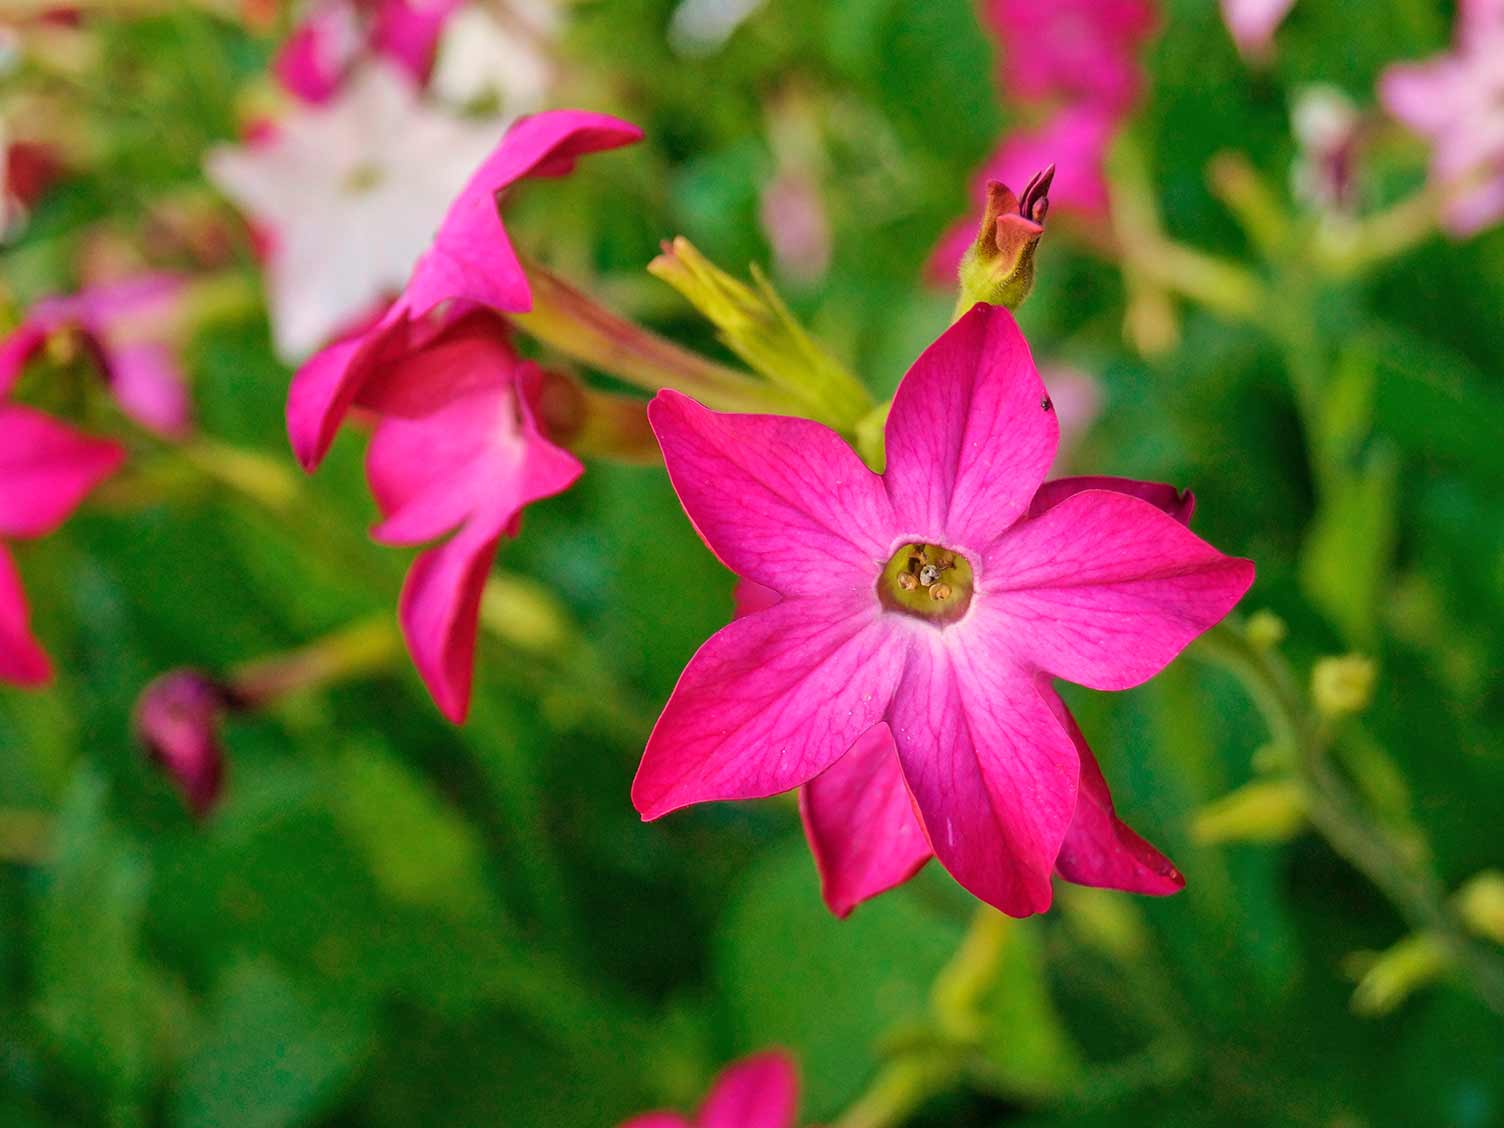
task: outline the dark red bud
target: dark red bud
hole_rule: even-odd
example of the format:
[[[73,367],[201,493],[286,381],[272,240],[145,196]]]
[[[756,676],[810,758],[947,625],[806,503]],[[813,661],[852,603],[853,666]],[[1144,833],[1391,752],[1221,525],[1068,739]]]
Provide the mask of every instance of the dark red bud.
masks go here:
[[[217,803],[222,791],[225,763],[218,730],[225,713],[236,704],[231,690],[202,672],[177,669],[152,681],[139,696],[133,720],[136,732],[152,759],[167,772],[192,812],[202,819]]]

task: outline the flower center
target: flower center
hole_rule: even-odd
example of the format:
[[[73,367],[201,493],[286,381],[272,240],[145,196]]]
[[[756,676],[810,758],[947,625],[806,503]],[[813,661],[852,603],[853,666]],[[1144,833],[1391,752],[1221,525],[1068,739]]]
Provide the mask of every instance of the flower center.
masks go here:
[[[879,600],[886,609],[916,616],[941,624],[958,620],[969,607],[973,590],[973,571],[968,561],[958,553],[938,545],[912,543],[901,546],[884,568],[877,585]]]
[[[343,187],[347,195],[358,196],[368,193],[380,185],[385,179],[385,170],[374,161],[367,161],[356,166],[347,174]]]

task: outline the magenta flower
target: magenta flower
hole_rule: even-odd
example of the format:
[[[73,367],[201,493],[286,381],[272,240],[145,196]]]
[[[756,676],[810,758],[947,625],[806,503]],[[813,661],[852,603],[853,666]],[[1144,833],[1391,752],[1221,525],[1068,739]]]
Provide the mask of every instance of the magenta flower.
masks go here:
[[[1224,21],[1239,51],[1246,59],[1265,60],[1271,53],[1274,34],[1294,4],[1294,0],[1221,0],[1221,8]]]
[[[1053,164],[1056,170],[1048,192],[1051,220],[1068,216],[1088,225],[1105,223],[1108,216],[1108,189],[1102,165],[1118,124],[1117,114],[1100,106],[1084,105],[1060,112],[1037,130],[1011,134],[973,178],[972,197],[976,202],[975,212],[959,220],[945,233],[926,264],[925,275],[935,284],[954,285],[960,260],[976,238],[989,183],[994,180],[1020,189],[1037,173]]]
[[[1051,875],[1062,858],[1081,797],[1093,803],[1091,775],[1048,682],[1054,676],[1101,690],[1127,689],[1149,678],[1231,609],[1253,581],[1253,564],[1222,555],[1149,500],[1100,483],[1040,488],[1058,444],[1058,423],[1022,336],[1008,311],[979,304],[920,357],[898,388],[886,427],[887,470],[873,475],[832,431],[804,419],[716,414],[675,391],[660,392],[648,409],[673,484],[693,524],[718,557],[738,575],[777,592],[780,602],[735,620],[710,639],[691,660],[650,737],[633,788],[634,803],[647,820],[695,802],[763,797],[815,781],[851,750],[871,750],[875,725],[891,733],[903,782],[927,846],[966,889],[1013,916],[1043,911],[1051,900]]]
[[[1447,195],[1442,220],[1450,233],[1462,239],[1504,219],[1504,61],[1504,4],[1497,0],[1461,0],[1453,52],[1421,63],[1391,65],[1384,73],[1379,84],[1380,99],[1391,114],[1429,139],[1432,145],[1431,178]]]
[[[225,759],[219,740],[219,725],[233,703],[228,689],[208,676],[193,670],[176,670],[156,679],[140,694],[134,713],[134,728],[151,757],[168,774],[192,812],[202,819],[218,802],[223,788]]]
[[[165,437],[182,438],[192,429],[191,400],[177,353],[177,322],[186,281],[178,275],[151,273],[88,288],[73,296],[46,298],[34,304],[21,324],[0,345],[0,397],[9,393],[28,361],[42,349],[53,334],[75,332],[98,363],[100,372],[123,412],[143,426]]]
[[[643,1114],[623,1124],[619,1128],[793,1128],[798,1102],[798,1068],[788,1055],[780,1051],[767,1051],[741,1060],[727,1068],[718,1078],[696,1116],[692,1119],[671,1112],[654,1112]]]
[[[525,506],[568,488],[583,471],[580,463],[541,434],[536,412],[542,376],[536,366],[519,360],[511,348],[504,323],[488,312],[475,311],[440,328],[425,323],[406,354],[384,368],[366,389],[365,404],[381,416],[367,453],[367,477],[384,518],[372,532],[377,541],[400,546],[449,539],[417,556],[403,588],[399,611],[403,633],[417,669],[444,715],[456,724],[464,721],[469,707],[479,608],[485,581],[503,534],[515,535]]]
[[[562,109],[519,120],[473,174],[445,216],[429,248],[418,258],[403,293],[376,324],[321,351],[298,371],[290,388],[287,412],[291,446],[306,469],[313,469],[322,459],[349,407],[361,401],[363,387],[382,366],[410,350],[409,338],[423,330],[416,324],[445,302],[460,302],[505,311],[525,311],[531,307],[531,291],[498,213],[497,196],[518,181],[534,176],[551,177],[568,174],[578,156],[631,143],[641,138],[638,128],[611,116]]]
[[[363,59],[375,54],[395,64],[418,85],[427,81],[443,26],[461,0],[432,0],[428,3],[414,3],[408,0],[328,0],[315,6],[293,31],[273,61],[274,73],[287,90],[308,103],[321,104],[332,98],[348,74]]]
[[[51,664],[30,630],[29,613],[15,564],[5,547],[5,541],[43,537],[56,529],[94,487],[116,470],[124,458],[124,450],[115,443],[86,436],[32,409],[0,402],[0,680],[27,686],[42,685],[51,679]]]
[[[1136,98],[1142,81],[1136,53],[1155,27],[1157,17],[1151,0],[989,0],[983,6],[984,21],[1002,46],[1001,86],[1009,96],[1024,101],[1056,100],[1093,103],[1116,109],[1127,108]]]

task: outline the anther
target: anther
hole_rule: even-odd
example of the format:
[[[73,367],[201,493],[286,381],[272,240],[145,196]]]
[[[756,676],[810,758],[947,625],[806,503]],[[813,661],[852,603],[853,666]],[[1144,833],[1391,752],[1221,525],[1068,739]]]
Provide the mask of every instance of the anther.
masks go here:
[[[931,599],[936,600],[943,600],[949,597],[953,593],[950,585],[942,583],[937,583],[930,587],[929,592]]]
[[[898,574],[897,583],[900,588],[907,591],[915,590],[918,586],[918,581],[915,576],[907,572]]]
[[[926,564],[920,569],[918,581],[922,586],[929,587],[937,582],[942,571],[935,564]]]

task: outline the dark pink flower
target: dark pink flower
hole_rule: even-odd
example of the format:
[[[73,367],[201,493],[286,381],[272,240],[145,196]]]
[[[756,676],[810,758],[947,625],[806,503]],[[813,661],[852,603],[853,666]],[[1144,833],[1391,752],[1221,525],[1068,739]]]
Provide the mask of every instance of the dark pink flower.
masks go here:
[[[525,311],[531,307],[531,294],[525,274],[511,246],[498,211],[497,196],[522,178],[567,175],[580,155],[632,143],[642,137],[638,128],[611,116],[560,109],[520,120],[473,174],[446,214],[429,248],[419,257],[402,294],[376,324],[321,351],[298,371],[288,394],[288,427],[293,450],[305,468],[313,469],[322,459],[349,407],[360,401],[363,387],[381,367],[404,355],[419,322],[447,301],[507,311]]]
[[[302,100],[318,105],[331,99],[351,70],[362,60],[375,55],[396,64],[416,85],[427,81],[444,23],[460,4],[460,0],[325,0],[312,9],[291,34],[273,61],[273,70],[284,87]]]
[[[1391,65],[1384,73],[1379,84],[1380,99],[1391,114],[1429,139],[1432,145],[1431,174],[1433,182],[1448,194],[1442,219],[1450,232],[1461,239],[1504,219],[1504,61],[1504,4],[1497,0],[1461,0],[1453,52],[1421,63]]]
[[[718,1078],[697,1114],[691,1119],[671,1112],[654,1112],[641,1115],[623,1124],[620,1128],[793,1128],[798,1104],[798,1078],[796,1065],[788,1055],[780,1051],[767,1051],[744,1059],[728,1067]]]
[[[1135,101],[1141,84],[1138,50],[1156,26],[1153,0],[986,0],[983,6],[984,21],[1002,47],[1001,81],[1007,95],[1023,101],[1058,100],[1072,103],[1086,101],[1121,110]]]
[[[886,427],[887,469],[880,477],[868,470],[834,432],[805,419],[713,413],[674,391],[661,392],[648,409],[673,484],[696,530],[728,568],[779,595],[778,603],[733,621],[706,643],[689,663],[650,738],[633,789],[634,804],[648,820],[693,802],[763,797],[816,781],[851,750],[870,752],[881,744],[871,729],[884,725],[896,749],[901,778],[928,847],[964,887],[1013,916],[1042,911],[1051,900],[1051,874],[1080,860],[1067,839],[1076,818],[1111,816],[1049,682],[1055,676],[1101,690],[1125,689],[1149,679],[1234,605],[1254,579],[1252,563],[1221,555],[1149,499],[1167,487],[1065,488],[1052,505],[1035,501],[1058,444],[1058,423],[1022,336],[1007,310],[978,304],[921,356],[899,386]],[[854,794],[889,809],[880,778]],[[1104,852],[1112,865],[1124,864],[1125,846]],[[1079,872],[1099,876],[1104,866],[1082,861]]]
[[[138,699],[134,716],[135,731],[154,761],[166,771],[195,815],[202,817],[208,814],[220,797],[223,785],[225,758],[219,742],[219,726],[233,702],[227,688],[205,674],[192,670],[177,670],[161,676],[149,684]]]
[[[88,288],[72,296],[47,298],[33,304],[22,323],[0,345],[0,397],[9,393],[25,366],[54,333],[76,332],[98,363],[100,372],[122,410],[139,424],[166,437],[181,438],[192,429],[191,400],[177,353],[177,322],[186,281],[178,275],[153,272]]]
[[[1102,166],[1117,125],[1117,115],[1101,106],[1084,105],[1059,112],[1039,129],[1011,134],[973,179],[972,196],[976,204],[974,212],[958,221],[945,233],[926,266],[926,277],[940,285],[953,285],[962,256],[977,238],[990,182],[998,181],[1011,186],[1023,186],[1041,170],[1054,165],[1055,171],[1048,195],[1052,219],[1068,215],[1088,224],[1105,223],[1108,215],[1108,189]]]
[[[0,402],[0,680],[31,686],[43,684],[51,678],[51,664],[30,630],[28,609],[15,565],[5,546],[6,541],[39,538],[55,530],[93,488],[117,469],[124,457],[124,450],[113,442],[86,436],[32,409]]]
[[[443,714],[457,724],[464,720],[469,706],[480,599],[501,536],[515,534],[526,505],[567,489],[583,471],[579,461],[543,436],[536,413],[542,378],[537,366],[520,360],[512,350],[503,321],[488,312],[475,311],[439,327],[427,322],[408,341],[409,351],[385,367],[368,383],[363,403],[381,416],[367,452],[367,477],[384,518],[373,531],[375,539],[391,545],[417,545],[446,539],[419,555],[409,573],[400,602],[401,627],[415,664]]]
[[[1221,8],[1224,21],[1240,53],[1247,59],[1265,60],[1271,53],[1274,34],[1294,4],[1294,0],[1221,0]]]

